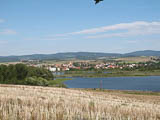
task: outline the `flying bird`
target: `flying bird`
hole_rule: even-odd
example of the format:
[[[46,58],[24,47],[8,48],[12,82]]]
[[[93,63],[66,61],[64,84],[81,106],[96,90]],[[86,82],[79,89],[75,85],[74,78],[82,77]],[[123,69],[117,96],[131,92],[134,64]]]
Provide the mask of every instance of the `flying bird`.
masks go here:
[[[94,0],[96,5],[98,3],[101,1],[104,1],[102,0]]]

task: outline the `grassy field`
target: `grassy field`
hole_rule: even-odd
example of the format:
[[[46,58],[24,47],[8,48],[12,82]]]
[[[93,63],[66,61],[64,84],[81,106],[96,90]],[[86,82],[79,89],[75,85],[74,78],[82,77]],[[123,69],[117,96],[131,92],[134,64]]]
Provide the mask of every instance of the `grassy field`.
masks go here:
[[[0,62],[0,65],[4,64],[3,65],[16,64],[22,64],[22,62]]]
[[[64,84],[62,83],[65,81],[70,80],[72,79],[66,78],[57,78],[54,80],[49,81],[49,86],[52,87],[61,87],[65,88],[68,87]]]
[[[136,70],[132,71],[118,70],[110,70],[109,73],[104,73],[105,71],[100,72],[96,71],[70,71],[64,74],[65,75],[56,76],[59,77],[123,77],[127,76],[125,77],[130,76],[160,76],[160,70],[148,71],[140,71]]]
[[[43,61],[44,63],[51,64],[67,64],[71,62],[73,63],[74,62],[91,62],[95,60],[82,60],[74,59],[70,59],[68,60],[47,60]]]
[[[145,57],[130,57],[118,58],[114,60],[119,61],[120,61],[128,63],[134,63],[145,62],[152,61],[152,58],[154,57],[147,57],[143,56]],[[154,58],[156,58],[155,56]]]
[[[160,98],[159,93],[150,95],[146,93],[143,95],[142,93],[136,92],[111,91],[88,90],[78,89],[53,88],[49,87],[22,86],[5,85],[0,85],[0,120],[160,120]]]

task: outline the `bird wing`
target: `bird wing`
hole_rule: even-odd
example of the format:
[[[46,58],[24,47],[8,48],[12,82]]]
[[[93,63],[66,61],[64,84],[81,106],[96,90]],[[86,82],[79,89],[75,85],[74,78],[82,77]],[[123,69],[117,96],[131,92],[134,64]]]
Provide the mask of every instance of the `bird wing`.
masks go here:
[[[99,3],[101,1],[97,0],[93,0],[95,1],[95,4]]]

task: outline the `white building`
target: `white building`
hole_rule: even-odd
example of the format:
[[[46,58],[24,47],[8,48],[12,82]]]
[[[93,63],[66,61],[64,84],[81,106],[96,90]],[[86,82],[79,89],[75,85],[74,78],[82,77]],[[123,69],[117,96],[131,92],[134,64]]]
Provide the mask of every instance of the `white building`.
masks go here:
[[[55,72],[56,70],[56,68],[54,67],[49,67],[49,69],[51,72]]]

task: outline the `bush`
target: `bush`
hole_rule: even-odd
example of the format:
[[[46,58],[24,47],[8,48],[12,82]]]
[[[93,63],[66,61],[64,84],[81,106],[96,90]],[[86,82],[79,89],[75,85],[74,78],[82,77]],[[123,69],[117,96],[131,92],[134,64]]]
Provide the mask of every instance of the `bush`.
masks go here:
[[[39,77],[34,77],[36,76],[32,77],[29,77],[25,79],[25,84],[28,85],[33,85],[44,86],[48,86],[48,81],[46,79]]]
[[[0,65],[0,83],[3,84],[16,84],[25,85],[23,84],[32,85],[41,85],[46,86],[48,85],[48,81],[53,80],[54,76],[53,76],[52,72],[49,71],[49,70],[42,68],[33,67],[22,64],[17,64],[15,65]]]

